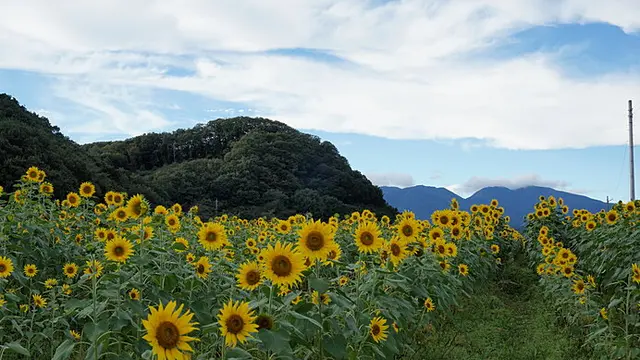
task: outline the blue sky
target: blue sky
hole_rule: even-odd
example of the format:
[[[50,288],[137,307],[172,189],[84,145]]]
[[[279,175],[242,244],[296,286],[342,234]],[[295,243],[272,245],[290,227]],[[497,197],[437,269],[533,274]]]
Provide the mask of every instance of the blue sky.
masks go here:
[[[188,10],[175,1],[158,2],[152,10],[137,1],[122,7],[118,0],[101,6],[86,4],[57,7],[54,16],[45,0],[36,10],[14,2],[0,19],[0,45],[9,55],[0,60],[0,91],[13,95],[30,110],[41,113],[78,143],[119,139],[153,131],[170,131],[221,117],[263,115],[333,142],[354,168],[366,174],[375,184],[405,186],[420,184],[447,187],[465,197],[484,186],[548,186],[597,198],[629,199],[626,101],[633,99],[640,110],[640,7],[614,3],[603,8],[602,2],[561,0],[554,6],[521,0],[505,4],[489,1],[466,4],[451,1],[417,0],[400,1],[314,0],[304,3],[284,1],[268,8],[257,2],[244,8],[198,1]],[[116,22],[105,19],[105,14],[122,14]]]

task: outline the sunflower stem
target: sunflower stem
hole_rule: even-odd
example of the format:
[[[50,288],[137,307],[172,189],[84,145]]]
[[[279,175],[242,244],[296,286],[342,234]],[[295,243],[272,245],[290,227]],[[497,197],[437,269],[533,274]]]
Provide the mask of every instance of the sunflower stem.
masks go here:
[[[319,349],[320,359],[324,359],[324,358],[323,351],[324,353],[322,338],[323,340],[323,330],[324,324],[323,324],[322,301],[323,303],[322,296],[323,294],[318,293],[318,308],[320,319],[320,323],[321,327],[320,331],[320,335],[318,338],[318,345]],[[320,277],[320,260],[316,258],[315,269],[315,275],[318,280]]]
[[[96,276],[95,272],[92,276],[92,295],[93,305],[92,318],[94,326],[94,332],[97,327],[97,283]],[[97,337],[92,341],[94,360],[98,360],[98,351],[96,341],[97,341]],[[95,333],[94,336],[95,338]]]

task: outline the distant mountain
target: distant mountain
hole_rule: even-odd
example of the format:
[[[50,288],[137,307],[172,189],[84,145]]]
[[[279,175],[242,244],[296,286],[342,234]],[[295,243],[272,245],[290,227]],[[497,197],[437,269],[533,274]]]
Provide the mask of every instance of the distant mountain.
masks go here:
[[[588,210],[592,212],[596,212],[602,209],[607,209],[607,203],[584,196],[544,187],[532,186],[512,190],[505,187],[485,187],[466,199],[444,188],[419,185],[405,188],[382,186],[383,196],[390,205],[401,211],[406,210],[413,211],[419,219],[429,219],[433,211],[449,207],[451,199],[456,197],[462,209],[468,210],[474,204],[487,204],[493,199],[497,199],[501,206],[505,208],[505,214],[511,217],[511,226],[518,227],[523,225],[525,216],[531,212],[540,195],[547,197],[551,195],[557,198],[563,198],[566,204],[571,210],[575,208]]]

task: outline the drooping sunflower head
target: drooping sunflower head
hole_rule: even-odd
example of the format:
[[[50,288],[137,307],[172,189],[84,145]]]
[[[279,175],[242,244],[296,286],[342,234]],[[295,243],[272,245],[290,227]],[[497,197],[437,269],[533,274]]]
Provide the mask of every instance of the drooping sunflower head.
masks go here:
[[[331,226],[318,220],[319,221],[311,221],[304,225],[298,233],[299,236],[297,246],[298,249],[301,253],[312,261],[317,260],[326,261],[329,250],[329,245],[333,240],[333,231]]]
[[[39,190],[39,192],[48,196],[53,194],[54,189],[52,184],[48,182],[44,182],[40,185]]]
[[[207,222],[199,229],[198,235],[199,243],[207,250],[217,250],[223,247],[228,244],[227,235],[225,228],[222,224],[218,223],[211,222]]]
[[[362,222],[357,226],[355,233],[355,242],[359,252],[364,253],[372,253],[379,250],[384,244],[382,239],[380,230],[377,225],[377,223],[371,222]]]
[[[388,336],[387,331],[388,327],[386,319],[379,317],[374,317],[370,322],[369,329],[370,334],[373,339],[376,343],[386,340]]]
[[[189,342],[199,339],[187,335],[196,329],[197,322],[192,322],[193,314],[188,310],[183,313],[183,304],[176,309],[177,303],[174,301],[170,301],[165,308],[161,302],[158,308],[150,307],[150,313],[146,319],[141,321],[147,333],[143,337],[151,346],[154,355],[161,359],[181,359],[188,355],[188,352],[194,352]]]
[[[264,259],[262,264],[264,277],[268,279],[275,285],[283,285],[290,286],[295,284],[301,280],[302,273],[306,268],[304,261],[304,257],[297,249],[293,249],[291,244],[284,244],[277,240],[275,246],[269,244],[267,248],[262,252]]]
[[[209,262],[209,258],[205,256],[202,256],[194,265],[196,274],[199,278],[204,279],[206,279],[211,271],[212,266]]]
[[[258,331],[258,326],[255,322],[256,318],[253,314],[253,310],[250,310],[248,302],[234,302],[230,299],[220,311],[218,316],[221,334],[225,337],[225,344],[231,347],[235,347],[239,341],[241,343],[246,343],[251,334]]]
[[[101,262],[97,260],[88,260],[90,261],[86,261],[86,265],[84,270],[84,274],[89,275],[89,278],[93,277],[97,278],[101,276],[104,268]]]
[[[127,202],[126,209],[128,216],[134,219],[137,219],[148,212],[150,206],[147,200],[141,195],[137,194],[129,199]]]
[[[114,239],[107,242],[105,246],[105,255],[107,259],[118,262],[123,263],[134,253],[133,245],[130,241],[125,238],[119,236]]]
[[[243,289],[251,291],[256,289],[262,282],[262,278],[259,264],[254,261],[252,262],[247,262],[241,265],[236,276],[238,282],[238,286]]]
[[[80,185],[79,192],[80,196],[84,197],[85,198],[90,198],[95,192],[95,187],[92,183],[88,182],[84,182]]]
[[[261,314],[256,317],[256,318],[254,322],[257,326],[257,330],[263,329],[272,330],[274,326],[274,318],[267,314]]]
[[[12,260],[7,257],[1,256],[0,257],[0,278],[6,278],[10,276],[14,269],[13,263]]]

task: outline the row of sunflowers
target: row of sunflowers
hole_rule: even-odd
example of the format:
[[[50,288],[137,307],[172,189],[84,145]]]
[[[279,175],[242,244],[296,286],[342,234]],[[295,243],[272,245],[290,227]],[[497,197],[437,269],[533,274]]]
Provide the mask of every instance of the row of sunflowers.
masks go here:
[[[586,346],[590,346],[595,358],[610,359],[640,359],[640,255],[640,202],[618,203],[595,214],[583,209],[574,209],[570,214],[562,199],[540,197],[533,212],[529,214],[525,235],[527,239],[525,248],[541,280],[544,290],[553,300],[560,319],[578,331]]]
[[[241,219],[224,215],[206,221],[200,218],[197,207],[183,209],[180,204],[152,207],[143,196],[110,191],[98,199],[94,185],[86,182],[62,199],[53,199],[53,188],[44,171],[32,166],[17,183],[13,192],[0,193],[0,357],[71,359],[206,359],[214,358],[255,359],[338,359],[409,358],[421,352],[420,335],[437,324],[439,313],[445,312],[475,283],[484,281],[501,265],[501,247],[524,239],[509,226],[503,210],[495,200],[490,204],[474,206],[471,212],[461,211],[453,200],[449,209],[434,212],[430,220],[418,220],[410,211],[391,219],[366,210],[324,221],[300,214],[284,219]]]

